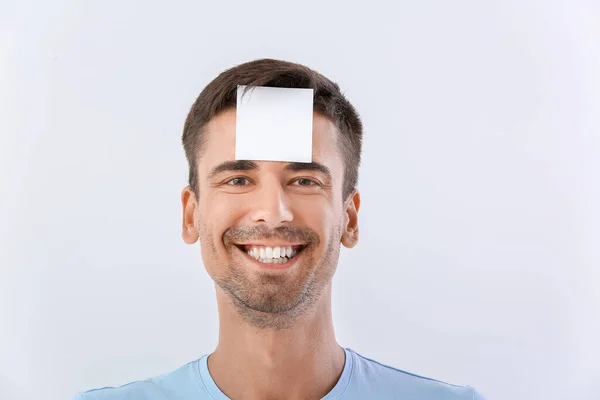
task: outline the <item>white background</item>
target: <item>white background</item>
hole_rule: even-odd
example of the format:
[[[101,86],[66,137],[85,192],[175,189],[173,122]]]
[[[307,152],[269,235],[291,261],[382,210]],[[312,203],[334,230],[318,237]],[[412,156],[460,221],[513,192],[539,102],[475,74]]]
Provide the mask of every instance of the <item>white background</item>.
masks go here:
[[[78,390],[120,384],[170,371],[214,349],[218,333],[214,288],[201,263],[199,247],[182,242],[180,192],[187,180],[187,166],[180,140],[185,115],[202,88],[223,69],[257,58],[270,57],[295,61],[313,67],[340,84],[365,121],[364,161],[360,179],[363,204],[360,212],[361,242],[356,249],[344,250],[334,282],[334,318],[339,344],[397,368],[457,384],[471,384],[490,399],[596,399],[600,390],[600,250],[600,111],[600,5],[594,1],[480,1],[332,2],[102,1],[2,1],[0,6],[0,322],[0,399],[70,399]]]

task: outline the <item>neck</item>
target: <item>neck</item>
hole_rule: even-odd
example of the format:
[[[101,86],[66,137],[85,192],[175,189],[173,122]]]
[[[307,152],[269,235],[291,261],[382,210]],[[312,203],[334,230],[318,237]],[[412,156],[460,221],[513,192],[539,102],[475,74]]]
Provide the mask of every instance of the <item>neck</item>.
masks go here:
[[[218,346],[208,359],[208,365],[211,376],[219,388],[231,399],[291,399],[320,398],[324,396],[334,387],[342,373],[345,361],[345,351],[336,343],[331,311],[331,283],[313,307],[299,317],[295,323],[284,329],[259,329],[247,323],[237,312],[226,294],[216,286],[220,325]]]

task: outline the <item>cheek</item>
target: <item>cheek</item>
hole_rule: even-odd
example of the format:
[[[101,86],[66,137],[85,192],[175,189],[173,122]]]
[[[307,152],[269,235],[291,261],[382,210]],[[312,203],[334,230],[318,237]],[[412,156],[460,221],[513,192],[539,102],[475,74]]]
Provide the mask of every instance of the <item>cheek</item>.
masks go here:
[[[213,254],[217,251],[212,240],[212,227],[211,222],[206,219],[206,214],[200,213],[199,212],[196,224],[198,228],[199,240],[203,257],[207,254]]]
[[[216,280],[221,278],[224,270],[224,260],[226,257],[222,243],[222,234],[225,229],[217,216],[216,210],[211,210],[211,212],[200,214],[198,220],[198,228],[202,262],[208,274],[211,278]]]
[[[222,245],[222,238],[225,231],[229,228],[235,225],[240,213],[242,209],[242,204],[228,196],[221,196],[216,195],[208,197],[201,202],[199,206],[201,214],[199,225],[202,229],[201,235],[204,243],[212,245],[211,251],[216,252],[218,247]]]
[[[323,241],[328,241],[332,234],[332,233],[340,223],[340,218],[339,211],[331,207],[331,205],[326,202],[314,202],[311,204],[306,204],[302,208],[302,219],[310,229],[316,232]]]

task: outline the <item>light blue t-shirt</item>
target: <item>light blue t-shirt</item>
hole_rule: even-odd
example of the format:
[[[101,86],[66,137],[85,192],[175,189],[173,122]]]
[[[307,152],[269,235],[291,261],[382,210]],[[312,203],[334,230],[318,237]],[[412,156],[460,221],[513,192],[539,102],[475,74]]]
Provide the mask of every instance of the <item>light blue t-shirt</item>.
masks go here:
[[[340,379],[335,386],[323,399],[328,400],[384,400],[388,399],[411,400],[485,400],[485,398],[471,386],[459,386],[416,375],[382,364],[361,355],[349,348],[345,348],[346,360]],[[120,387],[107,387],[78,394],[74,400],[201,400],[207,399],[218,400],[230,399],[216,386],[209,372],[207,363],[208,354],[183,366],[172,372],[144,380],[130,383]]]

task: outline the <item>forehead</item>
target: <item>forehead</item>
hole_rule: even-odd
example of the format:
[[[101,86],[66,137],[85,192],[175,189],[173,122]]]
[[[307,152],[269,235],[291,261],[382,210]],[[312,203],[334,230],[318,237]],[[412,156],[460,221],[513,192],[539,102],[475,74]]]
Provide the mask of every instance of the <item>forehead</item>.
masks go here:
[[[207,125],[203,134],[206,135],[206,139],[202,154],[199,160],[199,169],[200,175],[206,176],[209,170],[214,166],[226,161],[235,159],[236,110],[234,108],[223,111],[213,118]],[[341,161],[338,150],[337,143],[338,132],[332,121],[328,118],[320,114],[315,112],[313,116],[312,151],[312,161],[321,163],[329,167],[334,176],[338,170],[337,165]],[[280,134],[285,135],[285,131]],[[255,145],[260,146],[260,142]]]

